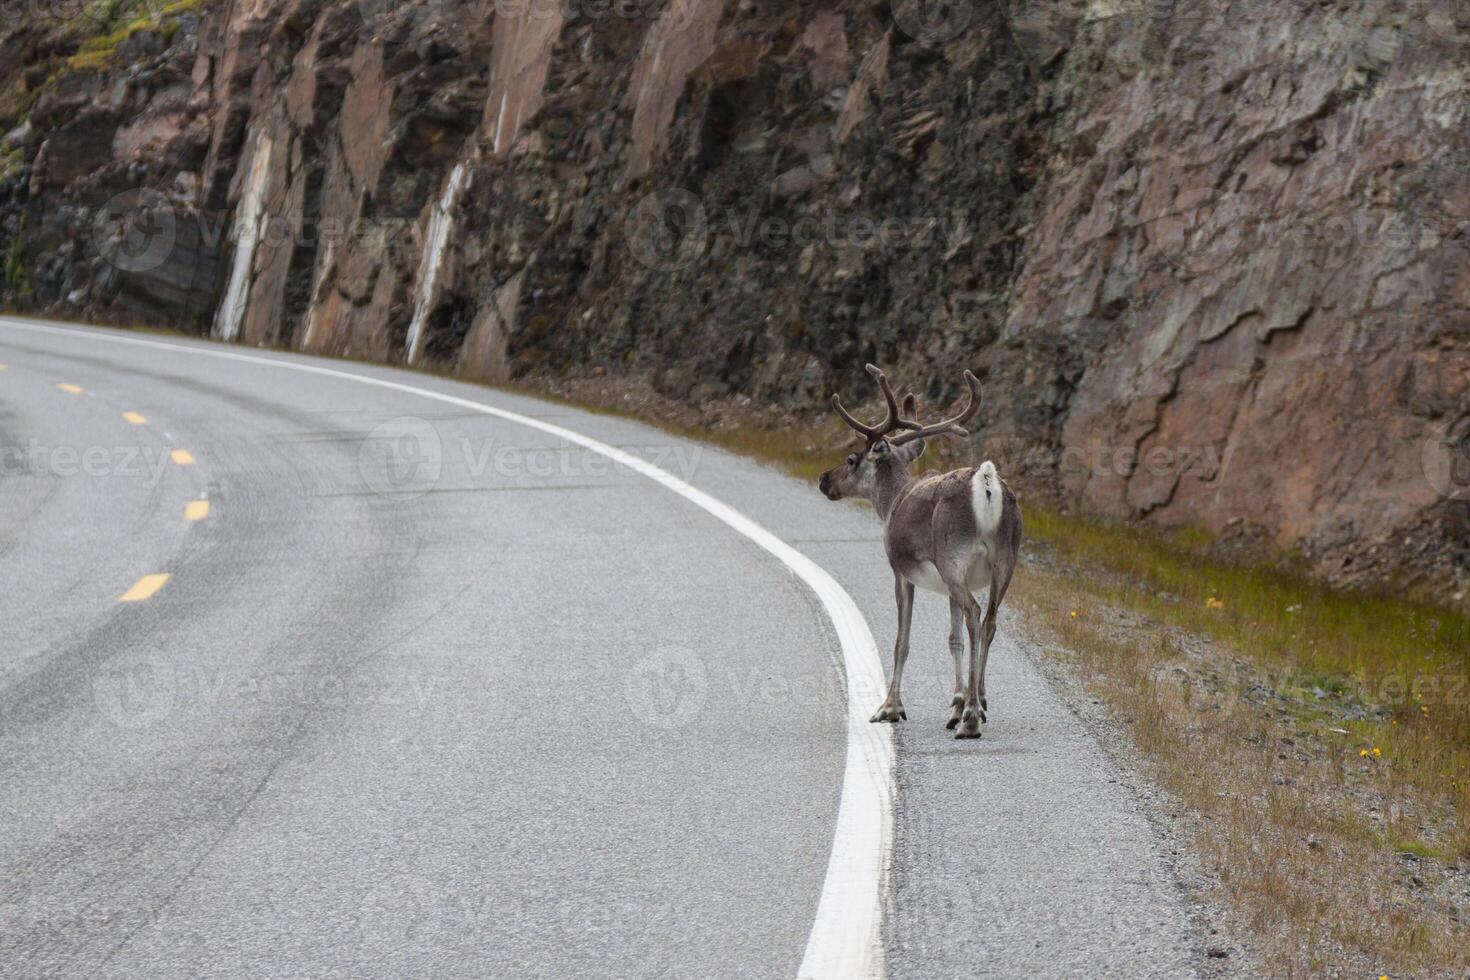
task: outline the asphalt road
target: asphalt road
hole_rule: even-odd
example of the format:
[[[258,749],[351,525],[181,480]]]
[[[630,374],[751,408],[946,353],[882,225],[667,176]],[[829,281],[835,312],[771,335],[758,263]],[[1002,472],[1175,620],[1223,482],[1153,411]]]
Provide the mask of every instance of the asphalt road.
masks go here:
[[[843,794],[850,748],[843,656],[827,605],[785,562],[648,475],[542,430],[423,396],[422,389],[562,426],[647,461],[748,517],[822,567],[860,607],[887,662],[895,616],[876,518],[765,467],[635,423],[416,373],[253,351],[250,362],[200,354],[222,348],[197,342],[0,320],[0,827],[0,975],[199,976],[792,977],[801,969],[820,904],[882,907],[877,968],[893,977],[1190,977],[1203,955],[1148,820],[1101,750],[1043,680],[1007,618],[990,657],[990,721],[979,743],[949,738],[947,613],[939,597],[919,597],[904,696],[910,720],[893,732],[892,805],[868,814]],[[876,888],[828,874],[834,848],[868,839],[838,830],[839,799],[850,819],[883,829],[885,873]],[[322,365],[334,375],[281,369],[281,362]]]

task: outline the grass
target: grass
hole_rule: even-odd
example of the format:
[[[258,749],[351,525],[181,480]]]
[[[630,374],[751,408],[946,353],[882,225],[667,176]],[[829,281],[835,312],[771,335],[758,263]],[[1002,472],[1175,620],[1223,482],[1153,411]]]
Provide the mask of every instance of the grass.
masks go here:
[[[1458,858],[1464,853],[1463,798],[1396,736],[1393,719],[1344,720],[1355,712],[1352,691],[1322,697],[1308,689],[1274,686],[1270,666],[1293,674],[1293,663],[1266,665],[1212,643],[1195,643],[1188,631],[1136,613],[1125,613],[1099,597],[1113,588],[1089,570],[1029,568],[1016,578],[1015,599],[1027,614],[1027,626],[1053,655],[1074,665],[1086,685],[1124,726],[1149,776],[1187,809],[1187,835],[1202,864],[1220,882],[1218,897],[1229,910],[1228,932],[1251,939],[1272,976],[1461,975],[1470,967],[1470,928],[1451,902]],[[1432,742],[1440,752],[1456,748],[1422,730],[1407,742]]]
[[[1433,883],[1453,880],[1470,854],[1470,743],[1470,622],[1462,613],[1413,598],[1342,591],[1311,580],[1297,568],[1219,560],[1207,535],[1099,522],[1034,505],[1026,508],[1028,538],[1058,559],[1055,571],[1031,567],[1017,579],[1016,600],[1123,722],[1154,779],[1195,814],[1194,849],[1220,881],[1239,935],[1254,936],[1275,976],[1464,974],[1470,967],[1470,925]],[[1200,638],[1203,652],[1190,657],[1174,637]],[[1119,616],[1138,625],[1130,631],[1113,625]]]
[[[1335,590],[1285,569],[1211,561],[1206,542],[1196,535],[1166,535],[1128,527],[1106,525],[1032,508],[1026,521],[1031,536],[1072,559],[1107,570],[1113,576],[1093,581],[1088,590],[1091,598],[1206,637],[1245,657],[1270,676],[1274,687],[1298,686],[1361,705],[1363,717],[1353,720],[1354,729],[1390,759],[1396,779],[1418,794],[1447,797],[1461,814],[1470,811],[1470,621],[1463,614],[1418,600]],[[1453,843],[1460,855],[1470,855],[1470,828],[1459,827]]]
[[[1321,585],[1299,571],[1260,564],[1236,564],[1210,559],[1210,539],[1197,532],[1157,533],[1131,526],[1105,524],[1044,509],[1030,508],[1027,523],[1029,535],[1078,559],[1093,562],[1135,582],[1146,583],[1186,602],[1170,614],[1185,625],[1269,657],[1288,658],[1305,672],[1364,677],[1382,672],[1385,667],[1402,673],[1470,669],[1470,621],[1460,614],[1413,598],[1340,591]],[[1149,609],[1162,614],[1173,602],[1150,602]]]
[[[1456,862],[1460,855],[1451,847],[1437,847],[1418,840],[1378,835],[1376,839],[1382,845],[1399,854],[1435,860],[1447,864]]]

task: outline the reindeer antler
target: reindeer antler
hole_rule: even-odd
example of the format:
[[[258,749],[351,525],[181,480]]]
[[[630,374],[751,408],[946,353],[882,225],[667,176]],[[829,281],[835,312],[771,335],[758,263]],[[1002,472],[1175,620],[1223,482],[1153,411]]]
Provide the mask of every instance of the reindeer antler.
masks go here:
[[[915,429],[921,427],[913,418],[912,395],[907,396],[904,403],[910,417],[905,419],[900,413],[898,403],[885,375],[875,364],[866,364],[866,370],[877,382],[885,399],[887,407],[887,417],[877,426],[868,426],[858,421],[843,407],[838,394],[832,395],[832,406],[842,419],[852,428],[864,436],[870,443],[875,442],[898,428]]]
[[[967,369],[964,373],[964,378],[969,390],[969,402],[961,412],[953,417],[927,426],[920,426],[912,422],[904,427],[910,430],[890,440],[891,445],[896,447],[918,439],[941,434],[952,434],[968,438],[969,432],[963,426],[975,416],[979,406],[980,384],[976,376]],[[907,398],[905,404],[906,409],[909,404]]]
[[[902,410],[900,414],[900,421],[908,428],[917,429],[923,427],[917,422],[916,397],[912,392],[906,394],[902,404]]]

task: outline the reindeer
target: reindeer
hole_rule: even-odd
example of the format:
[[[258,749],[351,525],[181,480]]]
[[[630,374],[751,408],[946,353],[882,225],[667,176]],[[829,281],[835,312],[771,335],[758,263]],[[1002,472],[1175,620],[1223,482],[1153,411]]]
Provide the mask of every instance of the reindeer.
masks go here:
[[[922,455],[927,438],[946,434],[969,437],[965,427],[978,411],[980,383],[972,372],[964,371],[970,403],[956,416],[926,426],[917,422],[914,395],[906,395],[902,412],[884,373],[871,363],[865,368],[877,383],[887,405],[887,417],[877,426],[864,425],[847,412],[836,394],[831,398],[834,411],[864,439],[864,447],[821,476],[819,487],[831,501],[855,495],[871,502],[884,522],[884,546],[894,574],[898,619],[892,678],[885,701],[870,720],[874,723],[907,720],[900,694],[902,672],[907,657],[915,586],[948,595],[950,607],[949,645],[956,671],[949,729],[956,729],[956,739],[979,738],[987,707],[984,675],[998,607],[1004,598],[1017,563],[1022,531],[1021,511],[1016,499],[989,460],[976,467],[912,477],[907,468]],[[962,621],[969,640],[969,673],[966,685],[962,667]],[[984,620],[973,591],[989,586]]]

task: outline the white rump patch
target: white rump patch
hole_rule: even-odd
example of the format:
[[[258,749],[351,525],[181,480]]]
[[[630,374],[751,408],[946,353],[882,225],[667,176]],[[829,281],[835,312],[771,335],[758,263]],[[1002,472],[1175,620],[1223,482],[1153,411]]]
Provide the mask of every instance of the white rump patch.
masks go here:
[[[982,536],[988,538],[994,534],[1000,522],[1003,504],[1003,489],[993,462],[986,460],[976,471],[971,480],[972,502],[978,528]]]

